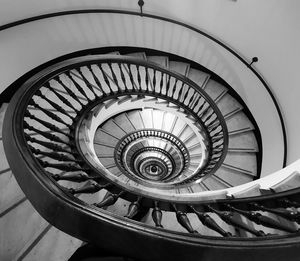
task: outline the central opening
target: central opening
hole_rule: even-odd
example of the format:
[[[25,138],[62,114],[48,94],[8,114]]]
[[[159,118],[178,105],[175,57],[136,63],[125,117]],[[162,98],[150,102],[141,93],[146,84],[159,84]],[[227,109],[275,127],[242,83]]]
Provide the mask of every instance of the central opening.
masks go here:
[[[151,171],[152,173],[156,173],[157,171],[157,166],[151,166]]]

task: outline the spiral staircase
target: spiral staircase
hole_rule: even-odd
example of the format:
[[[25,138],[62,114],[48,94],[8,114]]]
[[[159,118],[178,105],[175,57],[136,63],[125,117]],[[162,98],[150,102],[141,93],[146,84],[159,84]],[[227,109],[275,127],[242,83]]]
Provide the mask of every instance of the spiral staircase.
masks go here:
[[[3,102],[1,109],[1,155],[7,155],[1,158],[1,226],[6,232],[1,234],[2,260],[67,260],[84,241],[93,246],[84,256],[74,260],[84,260],[90,257],[104,259],[110,257],[116,260],[164,260],[168,258],[179,260],[238,260],[243,254],[245,260],[262,259],[268,260],[276,254],[278,260],[293,260],[299,248],[299,174],[291,164],[283,172],[265,176],[262,172],[269,157],[263,158],[264,136],[256,119],[239,93],[214,71],[189,59],[156,49],[116,46],[109,48],[99,48],[71,54],[33,71],[13,86],[12,97],[8,104]]]

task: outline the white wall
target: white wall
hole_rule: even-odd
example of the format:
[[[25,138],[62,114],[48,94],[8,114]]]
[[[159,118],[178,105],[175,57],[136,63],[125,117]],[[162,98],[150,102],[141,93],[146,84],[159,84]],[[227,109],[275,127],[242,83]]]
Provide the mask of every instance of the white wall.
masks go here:
[[[145,1],[145,11],[177,19],[189,23],[207,31],[226,42],[236,50],[250,60],[254,56],[259,56],[259,62],[256,66],[263,75],[272,88],[279,101],[285,117],[289,139],[288,158],[289,163],[300,157],[300,151],[298,147],[300,128],[297,115],[298,107],[298,97],[300,97],[300,89],[297,85],[298,62],[300,58],[300,53],[297,48],[300,44],[300,18],[298,14],[300,9],[300,1],[296,0],[281,1],[277,0],[266,0],[262,1],[256,0],[249,1],[243,0],[234,1],[230,0],[163,0]],[[123,9],[138,10],[137,1],[130,0],[100,1],[59,0],[55,1],[37,0],[27,0],[25,5],[22,0],[0,0],[0,23],[2,24],[30,16],[67,9],[110,7]],[[22,37],[25,45],[27,35],[21,27],[14,29],[13,40],[17,42]],[[51,37],[45,33],[41,33],[35,40],[41,43],[40,48]],[[51,55],[54,50],[47,50],[42,57],[33,57],[38,62],[46,61]],[[2,44],[7,45],[6,41],[8,32],[0,32],[0,52]],[[17,54],[20,58],[20,64],[12,64],[16,67],[22,66],[22,53],[11,53],[12,56]],[[0,60],[4,60],[9,65],[12,60],[0,53]],[[31,56],[36,56],[36,51],[41,54],[43,50],[36,50],[33,46]],[[84,43],[79,43],[77,47],[81,48]],[[93,43],[88,45],[93,48]],[[275,145],[279,140],[274,140]],[[62,34],[55,37],[63,37]],[[63,47],[60,52],[63,54]]]

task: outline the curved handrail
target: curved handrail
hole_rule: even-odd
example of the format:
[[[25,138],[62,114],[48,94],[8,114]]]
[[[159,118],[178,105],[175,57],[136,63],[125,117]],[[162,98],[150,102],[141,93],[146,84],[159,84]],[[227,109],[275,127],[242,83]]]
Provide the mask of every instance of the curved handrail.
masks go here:
[[[287,166],[286,165],[287,159],[287,134],[283,115],[280,109],[280,106],[274,94],[269,86],[258,71],[250,65],[248,61],[240,54],[227,44],[222,42],[221,40],[216,37],[211,35],[206,32],[195,27],[180,21],[170,18],[152,14],[144,13],[143,12],[142,16],[159,20],[165,21],[179,25],[191,30],[204,36],[216,43],[222,47],[233,55],[247,67],[259,80],[263,85],[267,91],[271,98],[277,111],[279,117],[283,138],[284,149],[283,162],[283,167]],[[134,11],[123,10],[109,9],[81,9],[77,10],[70,10],[45,14],[23,19],[0,26],[0,31],[6,30],[13,27],[31,22],[50,18],[55,17],[78,14],[101,13],[124,14],[136,16],[141,16],[141,13]]]

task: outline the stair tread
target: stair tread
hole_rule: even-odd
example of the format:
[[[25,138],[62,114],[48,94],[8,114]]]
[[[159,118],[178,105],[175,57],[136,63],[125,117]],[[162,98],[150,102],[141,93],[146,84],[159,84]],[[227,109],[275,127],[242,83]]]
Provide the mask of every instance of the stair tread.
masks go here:
[[[219,177],[226,181],[234,186],[236,186],[253,181],[253,177],[251,176],[238,171],[226,168],[222,166],[216,171],[216,172],[214,175]]]
[[[155,63],[163,67],[168,68],[168,65],[169,61],[167,56],[147,56],[147,60],[151,62]]]
[[[270,187],[271,190],[277,192],[275,193],[279,192],[289,190],[296,188],[298,188],[300,185],[300,173],[297,171],[294,172],[286,178],[278,183]]]
[[[231,194],[229,195],[235,198],[239,198],[248,197],[260,196],[261,195],[260,186],[259,184],[254,184],[254,185],[240,191]]]
[[[128,132],[134,131],[135,129],[132,125],[128,118],[126,114],[121,114],[119,115],[115,117],[114,116],[114,120],[122,129],[127,131]]]
[[[229,187],[227,186],[223,183],[215,178],[216,177],[211,176],[207,178],[201,182],[210,189],[208,190],[216,190],[225,189]]]
[[[204,84],[210,76],[210,75],[206,73],[196,69],[192,68],[191,67],[188,74],[188,78],[193,81],[200,87],[204,86]]]
[[[258,146],[256,138],[254,134],[254,133],[249,131],[249,132],[237,134],[229,137],[229,142],[228,147],[231,149],[248,149],[253,151],[254,152],[258,152]]]
[[[241,104],[237,102],[237,100],[232,97],[232,96],[227,93],[217,102],[218,109],[219,108],[223,115],[223,116],[227,116],[225,115],[229,114],[234,111],[238,111],[242,109],[242,105]]]
[[[232,133],[236,133],[248,131],[254,129],[254,127],[253,125],[244,113],[245,112],[240,111],[232,117],[226,120],[226,122],[229,134]]]
[[[62,260],[68,260],[71,256],[83,242],[78,239],[73,237],[61,231],[54,227],[51,228],[40,240],[28,254],[22,260],[34,261],[45,260],[53,261]]]
[[[190,65],[188,63],[172,61],[169,61],[169,69],[172,71],[174,71],[185,76],[187,76],[189,71]]]
[[[110,134],[100,128],[98,128],[95,134],[95,136],[94,141],[97,142],[101,143],[104,142],[106,144],[115,145],[120,140],[112,135],[114,134]]]
[[[0,175],[0,214],[15,204],[20,200],[24,198],[25,196],[23,192],[19,186],[14,176],[10,170]]]
[[[145,52],[136,52],[134,53],[130,53],[125,55],[128,56],[144,59],[142,60],[147,60],[147,57]]]
[[[222,98],[222,95],[225,95],[228,89],[219,83],[211,79],[207,82],[207,83],[205,87],[205,91],[210,97],[211,98],[216,102],[221,98]]]
[[[137,111],[133,111],[127,112],[128,118],[136,130],[143,129],[144,127],[144,125],[141,117],[140,112],[139,110],[135,110]]]
[[[40,231],[42,227],[44,227],[47,222],[44,220],[32,206],[28,200],[27,200],[13,209],[4,216],[0,218],[0,224],[1,234],[5,235],[5,239],[0,246],[0,250],[1,256],[3,260],[13,260],[20,252],[36,233]]]
[[[256,175],[257,171],[257,169],[256,154],[247,152],[243,153],[236,153],[228,152],[226,156],[224,161],[223,166],[231,168],[247,173],[254,175]]]

